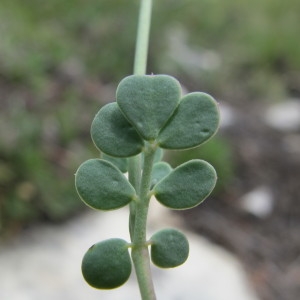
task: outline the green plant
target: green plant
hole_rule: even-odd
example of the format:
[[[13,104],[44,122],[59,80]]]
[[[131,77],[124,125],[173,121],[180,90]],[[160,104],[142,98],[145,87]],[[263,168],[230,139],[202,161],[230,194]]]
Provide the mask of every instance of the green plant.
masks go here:
[[[102,152],[101,159],[91,159],[81,164],[75,175],[75,182],[77,191],[83,201],[92,208],[107,211],[129,205],[130,210],[129,221],[130,242],[115,238],[100,242],[92,246],[86,253],[82,262],[82,273],[87,282],[95,288],[108,289],[115,288],[126,282],[130,275],[133,263],[136,272],[142,299],[156,299],[150,271],[150,258],[155,265],[164,268],[176,267],[184,263],[188,256],[189,250],[188,242],[184,234],[174,229],[164,229],[154,234],[149,240],[146,236],[146,227],[149,202],[153,196],[163,205],[172,209],[188,209],[200,204],[212,191],[216,183],[216,172],[209,163],[198,159],[191,160],[173,169],[169,164],[161,161],[163,149],[178,150],[192,148],[204,143],[215,134],[219,125],[219,115],[217,103],[211,96],[200,92],[191,93],[182,97],[180,83],[174,78],[167,75],[145,75],[152,0],[142,0],[140,14],[134,70],[134,74],[125,78],[119,83],[116,93],[116,102],[110,103],[101,108],[92,122],[91,135],[95,146]],[[128,172],[128,179],[124,176],[123,172]],[[150,246],[150,257],[148,250]]]

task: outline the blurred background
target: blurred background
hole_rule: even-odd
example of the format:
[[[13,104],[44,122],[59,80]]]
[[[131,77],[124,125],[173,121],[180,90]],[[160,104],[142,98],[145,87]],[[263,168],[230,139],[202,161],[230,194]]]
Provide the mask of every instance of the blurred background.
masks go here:
[[[218,186],[209,200],[195,209],[177,213],[190,229],[206,237],[237,255],[245,267],[254,287],[261,299],[299,299],[300,295],[300,94],[300,2],[296,0],[239,0],[166,0],[154,2],[148,69],[148,73],[165,73],[176,76],[188,91],[204,91],[214,96],[220,104],[222,115],[221,129],[216,137],[201,147],[188,151],[166,152],[165,157],[174,167],[190,158],[202,158],[214,165],[219,177]],[[74,190],[73,174],[84,160],[98,156],[90,138],[89,130],[92,119],[101,106],[114,100],[115,89],[119,81],[132,72],[139,1],[107,0],[48,0],[1,0],[0,6],[0,243],[4,245],[26,230],[44,223],[60,224],[86,210]]]

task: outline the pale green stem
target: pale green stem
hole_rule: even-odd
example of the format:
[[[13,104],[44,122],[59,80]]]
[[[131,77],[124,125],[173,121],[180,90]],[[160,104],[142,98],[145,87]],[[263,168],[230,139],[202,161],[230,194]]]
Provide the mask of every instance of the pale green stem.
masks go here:
[[[141,181],[139,196],[139,200],[136,204],[135,218],[132,253],[132,257],[140,289],[141,296],[143,300],[152,300],[156,299],[151,273],[150,266],[150,261],[147,241],[146,236],[146,231],[147,219],[150,196],[150,188],[152,168],[154,159],[155,152],[155,148],[150,145],[146,147],[144,154],[144,158],[143,171]]]
[[[137,34],[135,54],[134,65],[134,75],[145,75],[146,71],[148,51],[149,38],[151,21],[152,5],[152,0],[141,0]],[[130,158],[129,159],[129,180],[134,187],[139,191],[140,173],[141,168],[140,165],[140,155]]]
[[[148,49],[150,29],[151,22],[152,0],[141,0],[138,27],[135,55],[134,66],[134,75],[142,75],[146,74],[147,61],[148,53]]]
[[[128,177],[129,181],[135,189],[137,191],[141,190],[140,189],[141,173],[141,157],[142,156],[138,155],[128,159],[129,163],[128,164]],[[136,209],[136,204],[133,200],[130,204],[129,228],[131,240],[133,240],[134,232],[135,217]]]
[[[149,194],[152,168],[154,159],[155,149],[150,145],[145,146],[144,156],[143,171],[141,175],[141,159],[140,155],[133,157],[129,159],[129,166],[128,170],[129,174],[129,180],[138,193],[139,199],[130,205],[130,215],[129,226],[132,243],[132,257],[139,285],[142,300],[155,300],[156,298],[150,268],[150,260],[146,238],[146,230],[148,210],[150,197]],[[136,45],[134,64],[134,75],[146,75],[148,49],[150,28],[152,7],[152,0],[141,0]]]

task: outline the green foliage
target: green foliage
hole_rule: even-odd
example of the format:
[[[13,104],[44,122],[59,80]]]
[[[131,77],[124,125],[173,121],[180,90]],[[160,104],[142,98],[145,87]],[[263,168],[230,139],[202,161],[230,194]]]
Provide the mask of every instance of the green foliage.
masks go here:
[[[188,94],[182,98],[179,105],[174,113],[160,133],[158,140],[160,147],[168,149],[184,149],[196,147],[204,142],[214,135],[219,125],[219,114],[216,102],[212,97],[204,93],[197,92],[199,93],[192,93]]]
[[[141,152],[143,147],[144,143],[143,141],[130,123],[129,123],[120,110],[117,103],[110,103],[101,108],[97,115],[95,117],[92,124],[91,131],[92,138],[97,148],[107,154],[111,156],[118,157],[127,157],[135,155]]]
[[[77,191],[83,201],[89,206],[96,209],[105,210],[110,210],[119,208],[126,205],[136,197],[134,188],[130,184],[124,175],[111,163],[107,161],[99,159],[90,159],[82,164],[77,171],[75,175],[75,179]]]
[[[84,133],[84,117],[76,117],[82,109],[81,105],[73,105],[78,101],[77,97],[66,99],[61,94],[55,102],[39,102],[24,98],[25,94],[16,88],[1,97],[0,124],[0,235],[4,236],[19,232],[25,225],[40,221],[50,221],[54,222],[63,221],[85,207],[79,200],[69,179],[83,159],[92,152],[87,148],[83,149],[76,139]],[[63,125],[60,119],[61,114],[65,114],[70,122]],[[95,110],[96,105],[91,104]]]
[[[40,76],[45,76],[52,70],[62,65],[70,59],[77,61],[88,69],[90,73],[96,74],[101,70],[107,79],[115,78],[131,67],[132,61],[123,59],[124,55],[130,57],[133,47],[128,47],[128,43],[134,46],[134,37],[130,33],[134,32],[136,23],[132,15],[137,9],[136,1],[125,2],[121,0],[108,1],[88,0],[83,3],[79,0],[68,0],[64,1],[54,0],[42,3],[37,0],[22,1],[18,0],[3,0],[0,4],[0,16],[1,20],[0,33],[2,39],[0,44],[1,62],[0,73],[4,72],[9,78],[16,79],[32,84],[38,81]],[[121,28],[123,34],[119,35]],[[113,38],[118,34],[118,39]],[[120,47],[120,43],[125,46]]]
[[[171,268],[176,267],[182,264],[187,260],[189,253],[189,246],[188,241],[184,234],[174,229],[165,229],[156,233],[152,236],[150,240],[152,244],[151,245],[151,259],[153,263],[159,267],[164,268]]]
[[[88,0],[83,3],[79,0],[53,0],[42,3],[36,0],[1,0],[0,5],[0,17],[1,21],[0,32],[1,39],[0,48],[0,73],[6,77],[32,83],[37,83],[54,70],[60,69],[69,60],[75,61],[84,68],[87,74],[98,74],[107,82],[119,79],[130,73],[132,62],[132,54],[135,42],[132,34],[135,30],[138,0],[118,0],[110,1]],[[277,72],[277,76],[283,76],[280,64],[286,71],[299,69],[300,63],[298,52],[300,41],[298,37],[300,2],[296,0],[272,0],[256,1],[189,0],[184,1],[168,0],[157,1],[151,31],[150,59],[151,67],[148,71],[165,72],[164,63],[169,33],[178,27],[183,27],[187,33],[188,43],[198,48],[216,49],[223,60],[226,74],[218,83],[229,84],[228,78],[239,79],[241,66],[251,81],[256,79],[258,73],[263,73],[263,77],[269,75],[271,70]],[[207,78],[199,74],[202,84]],[[256,80],[257,86],[261,80]]]
[[[156,139],[161,129],[173,113],[179,102],[181,95],[181,90],[179,82],[175,79],[169,76],[164,75],[148,76],[140,76],[132,75],[122,80],[119,85],[117,90],[116,97],[118,105],[126,117],[144,139],[148,141],[152,141]]]
[[[102,153],[101,158],[105,160],[110,162],[118,168],[122,173],[126,173],[128,169],[128,159],[126,158],[113,157],[108,155],[104,153]]]
[[[92,286],[99,289],[112,289],[118,287],[126,282],[131,274],[131,269],[132,269],[130,256],[128,250],[128,245],[126,241],[118,238],[113,238],[98,243],[90,247],[83,258],[82,265],[82,273],[86,281]]]
[[[158,183],[154,188],[154,194],[158,201],[169,208],[176,209],[184,209],[191,208],[198,205],[203,202],[212,191],[217,181],[217,176],[213,167],[205,161],[199,160],[192,160],[181,165],[175,169],[167,176]]]
[[[111,156],[120,157],[126,157],[133,156],[141,152],[144,144],[142,136],[146,142],[157,143],[161,148],[183,149],[191,148],[200,145],[214,135],[219,125],[219,114],[217,105],[215,100],[207,94],[201,93],[191,93],[180,99],[181,94],[178,82],[172,77],[165,75],[132,75],[122,80],[118,86],[116,95],[117,103],[112,103],[108,104],[101,109],[96,116],[92,124],[91,132],[93,140],[98,149]]]
[[[139,271],[144,264],[141,260],[148,256],[147,246],[151,245],[151,258],[154,264],[163,268],[170,268],[180,265],[187,259],[189,251],[188,241],[183,234],[173,229],[165,229],[153,235],[149,241],[145,238],[147,213],[150,198],[153,194],[161,204],[173,209],[188,209],[200,204],[211,192],[215,186],[217,177],[214,168],[208,163],[202,160],[192,160],[173,169],[168,163],[162,162],[163,152],[161,148],[184,149],[200,145],[214,135],[219,126],[219,114],[216,102],[211,96],[203,93],[191,93],[181,98],[180,86],[177,80],[168,75],[133,75],[121,80],[116,93],[117,102],[105,105],[96,116],[91,127],[92,138],[97,148],[104,153],[101,159],[90,159],[81,165],[75,175],[75,183],[78,194],[87,205],[100,210],[111,210],[130,204],[129,229],[131,237],[132,257],[138,276],[145,277]],[[130,271],[127,253],[124,248],[127,242],[114,239],[100,243],[90,249],[83,259],[83,274],[88,283],[97,288],[112,288],[123,284],[128,278]],[[116,266],[111,263],[116,263],[119,269],[124,264],[125,273],[116,274]],[[129,169],[129,180],[121,173]],[[122,247],[114,250],[114,244],[120,242]],[[138,163],[137,167],[131,168],[135,162],[142,159],[142,163]],[[123,259],[114,258],[115,253]]]
[[[151,187],[153,187],[155,185],[165,177],[170,174],[171,170],[172,172],[172,168],[168,163],[164,162],[158,162],[153,165],[153,168],[151,176]]]

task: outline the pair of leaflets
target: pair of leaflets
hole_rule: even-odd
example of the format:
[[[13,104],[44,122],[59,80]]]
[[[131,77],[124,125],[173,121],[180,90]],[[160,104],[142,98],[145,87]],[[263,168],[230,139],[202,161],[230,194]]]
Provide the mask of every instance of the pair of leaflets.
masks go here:
[[[83,276],[88,283],[92,286],[99,289],[110,289],[118,287],[127,281],[132,271],[132,265],[129,252],[130,245],[124,240],[119,238],[113,238],[97,243],[88,249],[83,258],[81,266]],[[174,229],[164,229],[154,234],[151,238],[151,259],[154,264],[162,268],[170,268],[179,266],[185,262],[189,253],[189,244],[184,234]]]

